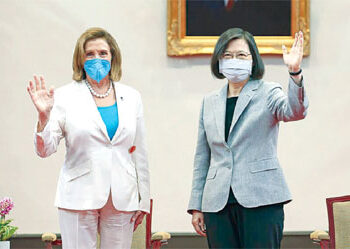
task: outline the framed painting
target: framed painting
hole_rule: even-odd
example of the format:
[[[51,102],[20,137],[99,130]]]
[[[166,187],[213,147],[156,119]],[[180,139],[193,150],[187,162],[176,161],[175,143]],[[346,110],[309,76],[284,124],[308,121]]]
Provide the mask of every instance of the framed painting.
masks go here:
[[[229,28],[238,27],[248,31],[253,34],[261,54],[282,54],[282,44],[291,47],[294,39],[294,34],[300,30],[304,33],[304,55],[306,56],[310,54],[309,0],[168,0],[167,13],[168,24],[167,25],[167,52],[169,56],[211,55],[219,35]]]

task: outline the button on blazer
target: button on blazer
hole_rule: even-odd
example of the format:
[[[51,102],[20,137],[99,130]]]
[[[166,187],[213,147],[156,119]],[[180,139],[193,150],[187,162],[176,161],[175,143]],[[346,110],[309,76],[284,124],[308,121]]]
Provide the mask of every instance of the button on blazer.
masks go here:
[[[149,187],[149,174],[147,156],[145,145],[145,131],[142,102],[140,94],[132,88],[120,83],[113,83],[115,88],[119,119],[119,126],[112,140],[110,140],[104,123],[97,108],[93,98],[86,85],[81,82],[73,82],[56,90],[54,104],[49,121],[42,132],[35,134],[35,146],[37,154],[42,157],[46,157],[55,152],[61,139],[65,138],[66,152],[65,159],[60,172],[57,188],[55,204],[57,207],[76,210],[98,209],[103,207],[111,191],[113,204],[117,210],[130,211],[141,210],[149,213],[150,198]]]
[[[266,82],[262,80],[249,80],[238,97],[227,142],[225,140],[225,114],[228,85],[226,84],[222,89],[204,97],[200,114],[197,145],[195,155],[192,188],[188,211],[197,210],[204,212],[217,212],[224,208],[228,200],[230,186],[238,202],[243,206],[249,208],[290,201],[291,197],[279,162],[277,158],[277,140],[280,121],[293,121],[303,119],[307,112],[308,102],[303,85],[299,88],[290,77],[288,95],[284,94],[279,84]]]

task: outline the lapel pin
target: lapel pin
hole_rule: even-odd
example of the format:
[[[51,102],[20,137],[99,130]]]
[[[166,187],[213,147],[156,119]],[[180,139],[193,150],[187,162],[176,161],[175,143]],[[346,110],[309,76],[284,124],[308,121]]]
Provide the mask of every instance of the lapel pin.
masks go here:
[[[130,154],[134,152],[136,150],[136,146],[133,146],[129,148],[129,152]]]

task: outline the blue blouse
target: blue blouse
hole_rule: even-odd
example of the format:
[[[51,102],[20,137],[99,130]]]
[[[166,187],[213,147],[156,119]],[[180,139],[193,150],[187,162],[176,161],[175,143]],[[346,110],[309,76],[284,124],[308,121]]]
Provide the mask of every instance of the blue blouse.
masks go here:
[[[98,107],[98,111],[99,111],[102,118],[106,126],[109,138],[110,138],[111,141],[113,137],[117,130],[119,125],[119,121],[117,104],[116,102],[114,105],[103,107]]]

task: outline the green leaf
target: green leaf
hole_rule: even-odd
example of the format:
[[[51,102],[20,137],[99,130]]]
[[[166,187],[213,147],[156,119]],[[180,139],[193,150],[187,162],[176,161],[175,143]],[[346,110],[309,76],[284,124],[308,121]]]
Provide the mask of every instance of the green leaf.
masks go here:
[[[2,241],[2,237],[4,232],[5,232],[5,228],[3,226],[0,230],[0,241]]]
[[[19,227],[9,226],[5,226],[7,227],[3,227],[0,232],[1,238],[1,240],[8,240],[15,232],[18,228]]]
[[[13,219],[9,219],[5,221],[3,221],[5,222],[1,225],[6,226],[13,221]]]

